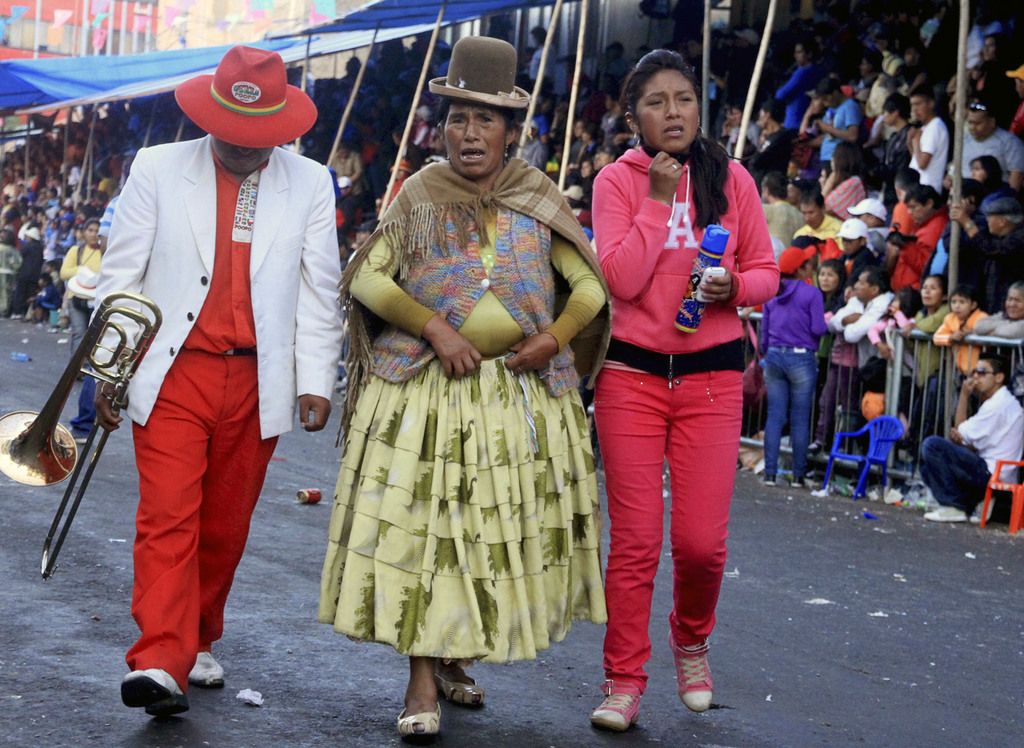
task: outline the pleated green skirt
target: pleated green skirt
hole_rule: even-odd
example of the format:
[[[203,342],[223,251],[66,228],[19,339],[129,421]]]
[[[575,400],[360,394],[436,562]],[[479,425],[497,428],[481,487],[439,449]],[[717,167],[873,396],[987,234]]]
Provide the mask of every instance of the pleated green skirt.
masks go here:
[[[397,384],[373,376],[360,398],[346,438],[330,524],[328,548],[322,575],[319,620],[355,639],[388,644],[404,655],[505,662],[530,658],[567,635],[574,619],[605,623],[606,613],[600,562],[600,520],[595,466],[587,422],[578,392],[552,398],[534,373],[517,378],[505,369],[501,359],[485,360],[475,376],[448,380],[436,359],[409,381]]]

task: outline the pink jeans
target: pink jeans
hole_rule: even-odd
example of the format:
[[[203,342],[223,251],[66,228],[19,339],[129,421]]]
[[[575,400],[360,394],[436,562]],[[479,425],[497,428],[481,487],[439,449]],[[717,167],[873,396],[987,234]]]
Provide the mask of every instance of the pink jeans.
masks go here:
[[[611,541],[606,576],[606,594],[609,618],[604,645],[605,678],[644,689],[648,678],[643,667],[652,652],[648,632],[654,581],[661,555],[665,502],[662,492],[664,462],[668,461],[670,476],[674,608],[669,620],[672,638],[679,646],[703,643],[715,625],[715,611],[726,559],[727,528],[739,445],[742,402],[741,373],[727,370],[676,377],[670,390],[666,379],[653,375],[604,368],[597,381],[595,400],[596,423],[605,470]]]

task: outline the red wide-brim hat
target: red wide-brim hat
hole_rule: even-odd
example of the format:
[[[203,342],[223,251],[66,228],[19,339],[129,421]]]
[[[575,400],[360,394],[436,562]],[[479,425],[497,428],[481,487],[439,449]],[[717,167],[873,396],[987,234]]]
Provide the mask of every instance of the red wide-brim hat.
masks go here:
[[[316,121],[317,109],[311,99],[297,87],[288,84],[284,62],[278,53],[244,46],[235,46],[227,52],[213,75],[200,75],[180,85],[174,93],[181,110],[200,128],[214,137],[234,145],[251,148],[269,148],[294,140],[308,131]]]

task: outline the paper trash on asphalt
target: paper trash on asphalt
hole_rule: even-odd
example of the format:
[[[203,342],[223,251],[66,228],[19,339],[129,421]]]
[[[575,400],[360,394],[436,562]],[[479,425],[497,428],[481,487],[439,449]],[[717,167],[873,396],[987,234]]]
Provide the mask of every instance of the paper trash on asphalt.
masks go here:
[[[262,694],[259,692],[247,688],[238,692],[236,699],[240,700],[249,705],[257,707],[262,706],[264,700]]]
[[[966,558],[971,559],[975,559],[978,557],[972,552],[967,552],[964,554]]]
[[[813,598],[804,601],[805,604],[812,605],[831,605],[835,604],[834,602],[825,598]]]
[[[869,617],[884,618],[888,618],[889,614],[883,611],[874,611],[876,612],[868,613]]]
[[[724,571],[724,577],[731,578],[738,578],[740,575],[740,573],[737,566],[733,571]]]

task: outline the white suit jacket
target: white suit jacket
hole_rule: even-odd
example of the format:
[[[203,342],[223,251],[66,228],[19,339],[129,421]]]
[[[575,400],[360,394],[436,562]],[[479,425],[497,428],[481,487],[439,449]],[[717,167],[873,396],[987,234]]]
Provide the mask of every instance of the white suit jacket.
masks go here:
[[[262,438],[269,438],[292,429],[297,396],[307,393],[330,399],[336,377],[342,337],[338,299],[340,263],[336,234],[334,192],[328,170],[316,162],[277,147],[260,177],[251,249],[250,282],[257,343],[259,407]],[[127,415],[144,426],[158,397],[164,378],[195,322],[209,292],[215,256],[216,182],[210,137],[139,150],[118,202],[97,288],[97,300],[118,289],[140,293],[152,299],[162,311],[162,325],[130,385]]]

